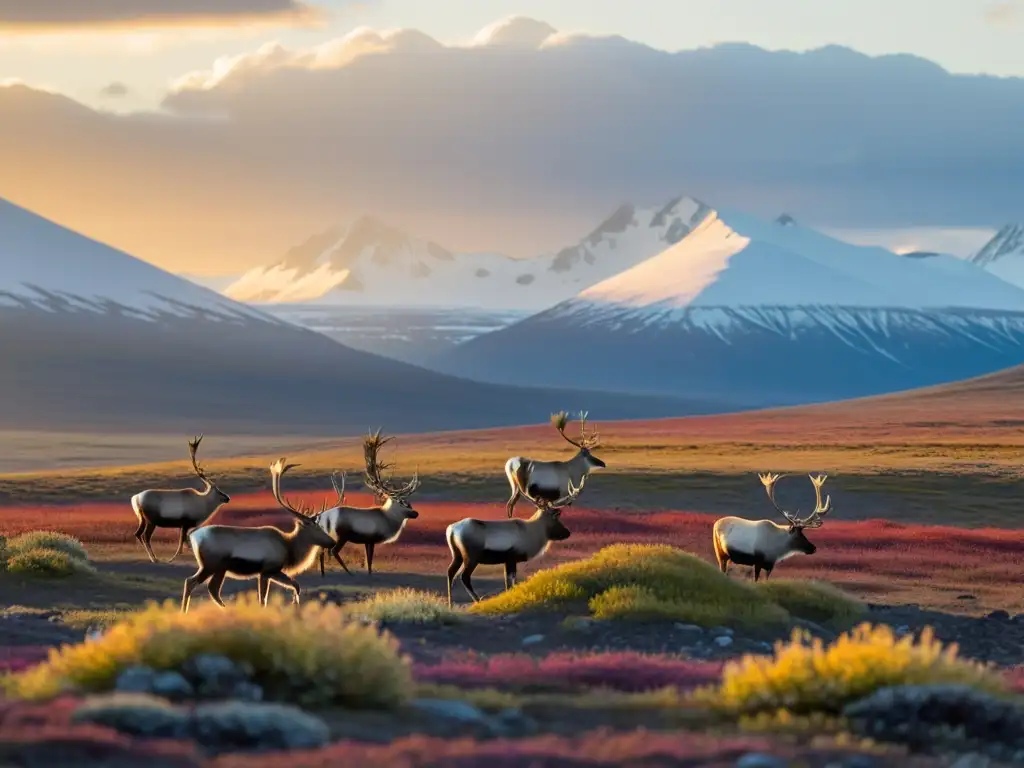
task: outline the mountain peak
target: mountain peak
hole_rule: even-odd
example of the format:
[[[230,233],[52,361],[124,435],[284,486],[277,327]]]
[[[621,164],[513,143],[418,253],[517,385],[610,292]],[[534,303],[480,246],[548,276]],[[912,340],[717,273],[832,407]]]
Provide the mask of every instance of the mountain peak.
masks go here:
[[[996,262],[1008,256],[1024,256],[1024,224],[1012,223],[1004,226],[995,234],[991,240],[972,257],[971,261],[979,266],[987,268]]]

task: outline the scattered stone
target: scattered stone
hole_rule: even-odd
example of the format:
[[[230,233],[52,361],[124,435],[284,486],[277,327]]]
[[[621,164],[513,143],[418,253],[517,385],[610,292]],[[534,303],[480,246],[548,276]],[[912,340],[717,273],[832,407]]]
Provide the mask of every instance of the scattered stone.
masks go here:
[[[956,597],[957,600],[964,601],[977,600],[976,596],[972,594],[961,594]]]
[[[485,723],[488,717],[478,708],[468,703],[456,700],[440,699],[418,699],[412,703],[412,707],[422,712],[452,720],[456,720],[465,723]]]
[[[230,701],[202,705],[196,708],[192,718],[191,735],[206,751],[214,755],[226,752],[256,752],[313,749],[326,745],[330,739],[330,731],[326,723],[318,717],[290,705]]]
[[[726,627],[716,627],[711,630],[712,634],[721,635],[725,635],[730,636],[734,635],[734,631],[730,628]]]
[[[836,637],[835,633],[820,625],[810,620],[795,618],[792,623],[797,627],[805,630],[814,636],[827,640],[830,640]]]
[[[194,698],[196,693],[193,687],[180,673],[173,671],[166,671],[153,676],[148,692],[172,701],[181,701]]]
[[[200,698],[209,699],[229,699],[238,685],[249,681],[247,671],[225,656],[216,654],[199,654],[186,661],[182,666],[181,672],[192,685]]]
[[[997,621],[1010,621],[1010,615],[1007,611],[1003,610],[994,610],[985,616],[986,619]]]
[[[146,666],[134,666],[124,669],[115,680],[114,690],[118,692],[126,692],[147,694],[151,693],[158,673]]]
[[[748,753],[737,760],[736,764],[736,768],[788,768],[788,761],[772,755],[764,753]]]
[[[1011,700],[1004,700],[964,685],[936,685],[932,686],[896,686],[884,688],[844,708],[843,714],[855,732],[873,739],[906,744],[915,750],[930,752],[943,749],[959,751],[972,750],[997,760],[1014,761],[1018,754],[1024,753],[1024,707]]]
[[[540,730],[538,724],[531,718],[525,715],[520,709],[510,708],[500,712],[491,719],[492,726],[498,734],[511,738],[519,738],[531,736],[537,734]]]
[[[254,702],[259,702],[263,700],[264,692],[261,686],[248,681],[244,681],[237,684],[232,691],[230,698],[236,700]]]
[[[189,716],[187,712],[156,696],[146,693],[116,692],[87,698],[72,715],[71,722],[76,723],[88,723],[105,726],[126,734],[150,738],[165,738],[180,739],[189,735]]]
[[[763,641],[755,643],[755,647],[759,650],[761,650],[767,653],[770,653],[774,651],[774,646],[770,643]]]
[[[723,648],[730,647],[733,643],[733,638],[728,635],[721,635],[714,638],[715,644]]]
[[[906,635],[911,633],[910,627],[904,624],[899,626],[894,629],[894,632],[898,635],[902,635],[900,636]]]
[[[528,646],[537,644],[541,642],[545,639],[545,636],[541,634],[536,634],[525,637],[521,644],[524,646]]]
[[[702,634],[704,631],[702,627],[692,624],[675,623],[674,628],[676,631],[690,633]]]

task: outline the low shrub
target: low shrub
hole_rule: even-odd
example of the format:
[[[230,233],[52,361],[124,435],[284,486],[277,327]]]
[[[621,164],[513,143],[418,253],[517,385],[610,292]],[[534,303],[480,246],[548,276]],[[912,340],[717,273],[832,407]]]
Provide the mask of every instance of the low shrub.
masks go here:
[[[261,686],[267,699],[313,706],[338,705],[360,708],[384,708],[398,705],[410,697],[413,687],[409,661],[400,655],[396,639],[348,619],[339,607],[308,602],[299,612],[274,595],[264,609],[252,594],[244,594],[225,610],[212,603],[202,603],[183,615],[175,602],[151,603],[112,626],[99,638],[52,650],[48,660],[33,668],[8,677],[4,682],[11,696],[28,699],[46,699],[65,691],[104,692],[113,689],[118,675],[127,668],[139,666],[179,671],[188,660],[202,654],[220,654],[247,669],[253,682]]]
[[[918,640],[911,636],[897,637],[889,626],[871,626],[865,623],[842,635],[826,647],[818,638],[812,641],[806,632],[796,629],[789,643],[777,643],[774,657],[749,656],[725,664],[719,685],[695,691],[694,698],[730,715],[748,715],[785,710],[795,714],[819,713],[838,714],[846,704],[887,686],[925,684],[964,684],[986,691],[1003,692],[1008,688],[1005,677],[985,665],[958,657],[956,645],[944,647],[927,627]]]
[[[455,623],[463,618],[463,613],[448,606],[446,599],[435,593],[406,588],[400,588],[376,593],[363,600],[346,605],[344,609],[347,614],[353,617],[382,622],[430,624],[440,623],[447,624]]]
[[[780,579],[762,582],[756,586],[773,602],[784,608],[792,615],[834,628],[848,628],[867,615],[868,610],[865,604],[861,601],[829,583],[818,581]]]
[[[89,561],[88,553],[80,540],[67,534],[53,531],[31,531],[19,535],[7,540],[5,550],[9,557],[25,552],[42,550],[62,553],[73,559],[85,562]]]
[[[78,539],[62,533],[47,531],[31,531],[3,541],[0,550],[5,568],[12,573],[49,577],[63,577],[94,573],[95,570],[89,560],[87,551]]]
[[[53,550],[40,548],[22,551],[9,557],[7,561],[7,570],[12,573],[48,577],[66,577],[77,575],[94,573],[95,569],[90,563],[74,558],[66,553]]]
[[[540,609],[562,609],[575,603],[583,605],[597,618],[665,619],[710,626],[726,624],[762,626],[783,625],[789,621],[788,613],[750,585],[728,578],[707,562],[695,556],[665,545],[613,545],[603,549],[591,557],[539,572],[507,591],[473,605],[469,610],[482,614],[501,614]]]

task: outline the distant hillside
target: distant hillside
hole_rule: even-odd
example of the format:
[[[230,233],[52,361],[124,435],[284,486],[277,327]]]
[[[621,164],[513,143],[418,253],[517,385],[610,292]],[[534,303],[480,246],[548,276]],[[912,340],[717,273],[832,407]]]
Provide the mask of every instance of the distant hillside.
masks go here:
[[[587,407],[622,416],[662,415],[709,407],[672,398],[644,398],[520,389],[482,384],[450,377],[352,349],[203,288],[69,230],[0,199],[0,404],[0,420],[6,429],[32,428],[151,432],[155,431],[317,434],[362,431],[377,424],[394,431],[436,430],[534,422],[554,409]]]
[[[499,330],[475,338],[435,357],[430,364],[440,371],[487,381],[720,399],[768,407],[826,401],[890,392],[967,378],[1024,362],[1024,290],[962,259],[940,254],[910,259],[878,247],[854,246],[800,225],[787,215],[769,223],[736,211],[712,211],[679,243],[547,310]]]

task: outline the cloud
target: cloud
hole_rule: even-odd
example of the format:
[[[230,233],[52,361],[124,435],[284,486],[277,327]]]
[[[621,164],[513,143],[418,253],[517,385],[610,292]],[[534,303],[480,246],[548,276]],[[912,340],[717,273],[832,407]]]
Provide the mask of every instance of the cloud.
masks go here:
[[[108,84],[100,90],[100,96],[104,98],[113,99],[117,99],[126,97],[129,95],[130,91],[126,85],[120,82],[115,81]]]
[[[1003,25],[1014,22],[1019,16],[1021,9],[1017,4],[1008,0],[1004,0],[1001,2],[991,3],[985,7],[985,19],[992,24]]]
[[[0,168],[0,193],[142,255],[203,270],[216,258],[234,266],[274,256],[314,232],[358,213],[372,213],[454,248],[478,248],[523,254],[561,246],[625,200],[656,204],[682,192],[768,217],[787,210],[800,220],[834,227],[995,226],[1024,215],[1024,133],[1024,79],[952,75],[933,63],[911,56],[870,57],[836,46],[797,55],[736,44],[670,54],[621,39],[547,34],[543,25],[518,24],[518,31],[491,32],[462,47],[444,46],[419,32],[360,30],[316,48],[293,50],[276,43],[179,78],[163,103],[167,114],[123,116],[96,113],[70,101],[25,90],[0,94]]]
[[[300,0],[90,0],[86,2],[80,0],[0,0],[0,31],[30,33],[62,32],[111,28],[137,29],[151,27],[211,26],[235,25],[241,23],[272,23],[284,25],[309,25],[321,19],[321,11]]]

